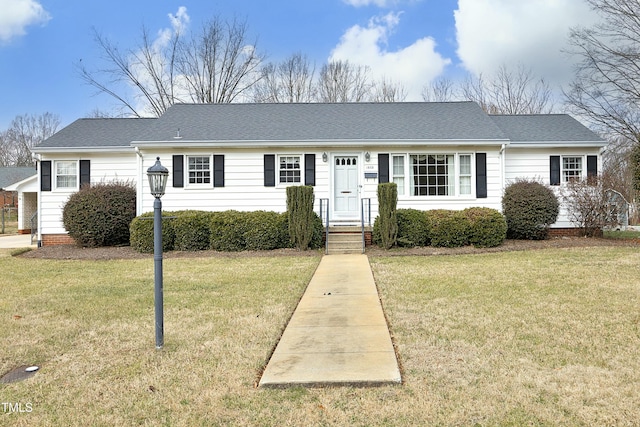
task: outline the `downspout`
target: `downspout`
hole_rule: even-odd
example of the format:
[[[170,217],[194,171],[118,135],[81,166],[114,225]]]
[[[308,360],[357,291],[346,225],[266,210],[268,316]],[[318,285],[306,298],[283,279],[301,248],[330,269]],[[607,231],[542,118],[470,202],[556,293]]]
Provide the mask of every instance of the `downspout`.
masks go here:
[[[41,199],[41,164],[40,166],[41,158],[40,154],[33,153],[32,157],[36,164],[37,178],[37,211],[37,234],[36,238],[37,242],[37,247],[42,247],[42,219],[41,208],[42,204]]]
[[[502,144],[501,148],[499,152],[500,157],[501,181],[501,198],[504,193],[505,185],[505,175],[506,177],[505,168],[505,156],[506,144]]]
[[[137,198],[136,215],[139,216],[142,214],[143,198],[142,200],[143,192],[142,190],[143,186],[143,179],[142,170],[143,156],[140,151],[139,147],[135,146],[135,152],[138,156],[137,165],[137,186],[136,184]]]

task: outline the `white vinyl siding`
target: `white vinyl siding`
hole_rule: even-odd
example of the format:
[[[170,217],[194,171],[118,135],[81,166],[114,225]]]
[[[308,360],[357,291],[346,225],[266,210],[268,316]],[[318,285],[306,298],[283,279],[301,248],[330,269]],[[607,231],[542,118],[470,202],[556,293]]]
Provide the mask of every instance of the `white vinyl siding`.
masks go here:
[[[555,155],[560,157],[561,179],[564,183],[565,178],[572,175],[566,174],[563,168],[564,158],[581,158],[582,170],[582,176],[586,176],[586,156],[591,155],[599,155],[599,148],[588,148],[582,149],[583,155],[576,155],[576,150],[572,148],[541,149],[529,148],[508,147],[505,151],[505,183],[506,186],[518,179],[528,179],[540,181],[546,185],[550,185],[550,156]],[[560,214],[556,223],[551,226],[553,227],[563,228],[568,227],[574,227],[567,215],[566,208],[561,204]],[[552,186],[557,196],[561,198],[559,186]]]
[[[49,160],[53,161],[52,178],[57,186],[57,163],[73,162],[76,166],[76,183],[73,187],[56,187],[54,191],[43,191],[39,192],[38,208],[40,229],[43,234],[61,234],[66,233],[62,220],[62,210],[70,195],[78,190],[79,174],[79,159],[91,158],[91,183],[112,182],[128,182],[136,184],[139,178],[135,154],[132,150],[128,153],[92,154],[83,154],[75,160],[69,160],[69,156],[57,155],[43,156],[42,160]],[[144,179],[148,180],[145,174]]]

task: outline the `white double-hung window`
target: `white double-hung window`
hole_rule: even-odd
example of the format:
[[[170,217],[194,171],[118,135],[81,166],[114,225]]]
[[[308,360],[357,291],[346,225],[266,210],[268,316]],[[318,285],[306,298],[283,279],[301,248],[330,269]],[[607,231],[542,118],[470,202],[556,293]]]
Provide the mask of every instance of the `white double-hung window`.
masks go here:
[[[405,194],[405,155],[392,155],[392,182],[396,183],[398,195],[401,196]]]
[[[74,189],[77,188],[78,170],[77,172],[78,162],[76,161],[56,161],[55,164],[55,176],[56,188]]]
[[[211,184],[211,160],[210,156],[188,156],[187,166],[188,170],[188,182],[190,185],[205,184]]]
[[[293,155],[289,155],[285,156],[279,156],[279,184],[297,184],[301,183],[301,156]]]
[[[566,156],[562,158],[562,170],[563,182],[569,182],[579,180],[582,178],[583,173],[582,160],[583,160],[581,156]]]
[[[458,158],[459,158],[459,195],[472,195],[472,177],[471,154],[460,154]]]

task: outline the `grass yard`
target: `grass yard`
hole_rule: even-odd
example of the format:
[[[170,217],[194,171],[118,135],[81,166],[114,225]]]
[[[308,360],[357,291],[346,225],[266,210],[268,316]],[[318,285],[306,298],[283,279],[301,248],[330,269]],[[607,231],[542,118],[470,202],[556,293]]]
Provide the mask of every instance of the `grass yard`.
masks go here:
[[[404,369],[404,385],[373,388],[325,388],[255,389],[255,382],[318,262],[320,257],[165,259],[165,350],[155,351],[153,320],[153,259],[117,261],[59,261],[9,257],[7,252],[0,252],[0,343],[0,373],[25,363],[42,366],[35,377],[19,383],[0,384],[0,402],[19,403],[33,410],[21,414],[0,409],[0,425],[105,426],[156,425],[186,426],[247,425],[277,426],[296,425],[460,425],[464,426],[577,425],[635,425],[640,417],[640,253],[631,247],[602,247],[435,257],[371,257],[371,263]]]

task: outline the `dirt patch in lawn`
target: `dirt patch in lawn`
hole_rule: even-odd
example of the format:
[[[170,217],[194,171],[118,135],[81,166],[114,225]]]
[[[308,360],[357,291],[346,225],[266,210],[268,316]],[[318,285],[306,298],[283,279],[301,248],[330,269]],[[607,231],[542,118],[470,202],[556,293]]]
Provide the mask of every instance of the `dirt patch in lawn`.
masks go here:
[[[605,246],[640,246],[640,241],[636,239],[583,238],[579,237],[569,238],[564,237],[540,241],[526,240],[507,240],[500,246],[493,248],[476,248],[469,246],[458,248],[440,248],[430,247],[382,249],[376,246],[367,247],[366,254],[372,256],[427,256],[484,253],[543,249],[548,248],[590,247]],[[38,248],[20,255],[25,258],[58,259],[108,260],[115,259],[136,259],[153,258],[153,254],[146,254],[140,253],[128,246],[85,248],[74,245],[58,245]],[[218,252],[214,251],[170,251],[164,253],[164,258],[226,257],[289,256],[316,256],[323,252],[318,250],[300,251],[293,249],[279,249],[267,251]]]

